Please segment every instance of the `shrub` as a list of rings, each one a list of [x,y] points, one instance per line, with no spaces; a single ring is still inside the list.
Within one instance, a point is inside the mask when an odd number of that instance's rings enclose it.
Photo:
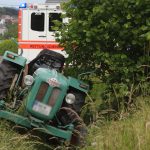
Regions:
[[[72,64],[74,68],[75,76],[79,73],[92,70],[97,69],[96,73],[102,82],[106,83],[107,87],[103,94],[104,103],[106,107],[111,105],[113,108],[118,109],[120,106],[129,105],[132,103],[136,96],[140,95],[142,91],[138,85],[142,82],[142,83],[146,84],[149,78],[150,72],[149,73],[150,55],[149,57],[150,48],[149,44],[150,38],[150,19],[149,17],[150,11],[149,7],[150,1],[148,0],[99,0],[95,1],[91,0],[84,0],[80,1],[76,0],[71,0],[67,3],[63,5],[66,12],[67,17],[71,18],[69,23],[64,25],[61,31],[61,39],[58,39],[65,48],[70,55],[70,59],[68,63]]]
[[[18,46],[16,45],[17,44],[10,40],[5,40],[1,43],[0,44],[0,55],[3,55],[6,50],[12,51],[13,52],[17,52],[18,48]]]

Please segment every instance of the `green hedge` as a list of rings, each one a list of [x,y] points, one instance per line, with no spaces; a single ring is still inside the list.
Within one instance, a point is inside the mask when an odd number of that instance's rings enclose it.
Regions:
[[[63,29],[60,30],[61,36],[59,34],[58,38],[61,37],[60,41],[70,55],[68,64],[71,63],[73,67],[73,72],[76,75],[83,72],[95,70],[96,68],[96,74],[98,78],[108,86],[104,91],[103,96],[104,103],[107,108],[113,105],[113,108],[117,108],[121,106],[125,103],[125,105],[129,105],[136,99],[134,98],[143,93],[143,89],[148,90],[144,93],[150,94],[150,89],[148,92],[149,87],[150,67],[150,21],[150,16],[149,18],[150,10],[149,8],[150,4],[150,0],[95,0],[80,0],[82,1],[75,0],[71,0],[67,3],[63,5],[66,12],[67,17],[71,18],[69,23],[63,26]]]

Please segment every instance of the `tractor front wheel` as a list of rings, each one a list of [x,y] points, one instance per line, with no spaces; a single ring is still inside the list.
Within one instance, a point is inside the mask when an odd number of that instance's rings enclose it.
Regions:
[[[64,107],[62,107],[58,113],[57,116],[57,118],[61,121],[62,125],[66,126],[66,125],[70,124],[70,123],[74,125],[74,129],[70,143],[70,145],[74,146],[78,146],[83,147],[85,144],[85,139],[87,134],[87,130],[85,125],[83,121],[75,111],[70,108]]]

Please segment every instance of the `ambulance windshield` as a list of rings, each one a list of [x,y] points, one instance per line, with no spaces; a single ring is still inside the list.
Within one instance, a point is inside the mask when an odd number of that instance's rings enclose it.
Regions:
[[[40,12],[37,13],[35,12],[31,14],[31,29],[35,31],[44,31],[44,24],[45,14],[43,13],[38,13]]]
[[[55,25],[54,21],[56,20],[62,22],[61,13],[49,13],[49,31],[55,31],[53,28]]]

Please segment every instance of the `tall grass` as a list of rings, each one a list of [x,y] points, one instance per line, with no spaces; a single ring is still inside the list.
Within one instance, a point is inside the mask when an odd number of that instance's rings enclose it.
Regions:
[[[86,150],[150,150],[150,105],[144,101],[150,99],[150,97],[144,98],[140,97],[140,104],[137,104],[141,107],[140,108],[137,112],[130,116],[130,115],[126,118],[116,121],[107,121],[103,122],[103,126],[99,126],[99,123],[95,123],[90,126],[89,129],[89,134],[86,148],[83,149]]]
[[[109,121],[99,118],[94,122],[88,126],[89,132],[85,148],[82,148],[82,150],[149,150],[150,148],[150,105],[149,101],[150,97],[140,97],[138,101],[138,110],[133,114],[132,115],[128,114],[123,115],[127,117],[121,117],[120,120],[114,121],[113,120]],[[21,134],[15,131],[13,126],[7,122],[3,120],[1,120],[0,125],[0,150],[49,150],[53,149],[66,150],[68,149],[64,146],[62,146],[58,145],[58,147],[52,148],[50,142],[49,145],[45,143],[38,137],[34,136],[28,131],[27,130],[26,134]]]
[[[53,148],[49,145],[45,143],[38,137],[31,134],[30,131],[25,132],[27,133],[22,133],[22,134],[18,132],[18,131],[14,125],[7,122],[3,120],[1,120],[0,123],[0,150],[40,150],[52,150]],[[19,128],[18,126],[17,128]]]
[[[83,110],[83,114],[88,113],[84,115],[90,120],[90,124],[88,126],[89,133],[87,137],[86,146],[81,150],[150,150],[150,101],[149,103],[150,98],[147,93],[147,88],[143,88],[144,96],[136,99],[134,106],[130,112],[124,111],[119,114],[117,120],[109,119],[102,117],[110,111],[111,114],[113,110],[100,110],[100,105],[102,104],[102,100],[100,98],[100,93],[106,86],[102,84],[97,84],[99,85],[94,85],[92,92],[87,100],[87,105],[84,106]],[[25,134],[21,134],[12,129],[13,125],[8,123],[1,119],[0,124],[0,150],[58,150],[67,150],[67,147],[60,145],[53,147],[52,146],[53,143],[45,143],[40,137],[34,136],[28,130]],[[89,110],[89,115],[88,112],[88,108]]]

